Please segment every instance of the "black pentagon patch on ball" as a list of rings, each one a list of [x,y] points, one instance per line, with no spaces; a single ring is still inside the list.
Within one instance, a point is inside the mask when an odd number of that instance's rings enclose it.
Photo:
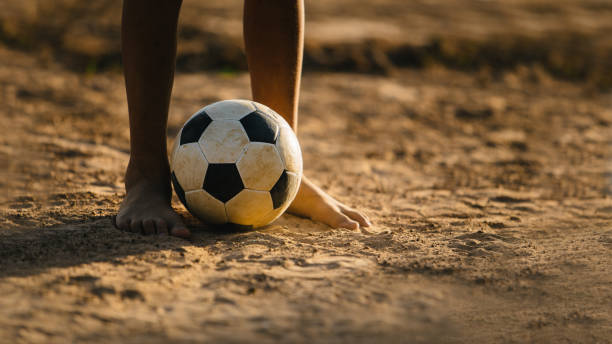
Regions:
[[[272,118],[265,114],[259,111],[255,111],[240,119],[240,120],[251,142],[262,142],[274,144],[276,140],[278,132],[278,126]]]
[[[182,187],[179,183],[176,176],[174,172],[172,172],[171,175],[171,180],[175,191],[180,200],[183,204],[183,205],[187,206],[184,189]]]
[[[180,139],[180,144],[183,145],[183,144],[197,142],[204,131],[213,120],[203,111],[201,111],[197,114],[186,123],[183,128]]]
[[[209,164],[203,184],[203,189],[220,201],[225,203],[245,188],[238,170],[235,164],[228,164],[224,163],[222,164]]]
[[[279,178],[275,185],[274,185],[270,191],[270,193],[273,203],[273,208],[277,209],[285,203],[289,195],[292,185],[298,183],[298,177],[294,174],[285,170]]]

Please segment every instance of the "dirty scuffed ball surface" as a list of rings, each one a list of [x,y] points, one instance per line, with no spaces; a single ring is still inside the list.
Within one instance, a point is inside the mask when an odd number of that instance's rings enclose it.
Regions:
[[[189,211],[204,222],[214,224],[232,223],[244,226],[260,227],[270,223],[280,216],[288,207],[296,196],[302,176],[302,155],[296,135],[283,118],[267,106],[247,100],[224,100],[206,106],[189,118],[176,137],[171,157],[172,183],[177,196]]]

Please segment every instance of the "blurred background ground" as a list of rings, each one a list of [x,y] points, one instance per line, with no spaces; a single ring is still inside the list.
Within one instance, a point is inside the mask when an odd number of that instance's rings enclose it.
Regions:
[[[299,136],[304,152],[305,172],[344,202],[364,210],[377,224],[372,230],[355,232],[328,229],[310,221],[286,215],[268,228],[238,234],[204,227],[181,210],[196,233],[191,241],[130,235],[116,231],[109,222],[123,196],[122,175],[128,158],[128,128],[119,50],[120,1],[3,1],[0,5],[0,160],[2,169],[0,207],[0,342],[215,342],[564,342],[609,343],[612,336],[612,257],[611,142],[612,108],[612,2],[599,0],[477,1],[307,1],[307,35]],[[168,132],[170,141],[188,116],[204,105],[221,99],[250,97],[241,39],[241,1],[212,2],[192,0],[183,3],[177,76]]]

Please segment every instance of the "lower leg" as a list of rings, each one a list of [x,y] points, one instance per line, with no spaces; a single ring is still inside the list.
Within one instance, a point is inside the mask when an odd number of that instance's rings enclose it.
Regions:
[[[285,118],[295,131],[297,131],[297,114],[303,50],[304,14],[304,0],[246,0],[244,12],[244,35],[248,64],[251,77],[251,86],[254,100],[269,106]],[[289,209],[292,213],[326,223],[333,227],[356,228],[360,225],[369,226],[369,220],[362,214],[335,200],[309,180],[303,176],[298,194]]]
[[[246,0],[244,10],[244,37],[251,80],[251,86],[254,100],[270,107],[284,117],[294,130],[297,130],[297,113],[302,63],[303,43],[304,11],[303,0],[282,0],[278,1],[262,0]]]
[[[176,49],[176,28],[180,1],[124,0],[121,43],[130,123],[130,146],[131,150],[130,163],[131,171],[142,173],[155,178],[169,180],[169,171],[166,144],[166,130],[168,111],[173,80]],[[127,180],[128,186],[131,181]],[[150,168],[156,164],[155,168]]]
[[[121,42],[128,103],[130,130],[130,159],[125,179],[126,197],[117,216],[117,225],[122,229],[135,232],[152,233],[169,233],[181,236],[188,235],[187,230],[176,213],[170,207],[171,192],[169,163],[167,158],[166,135],[167,118],[175,66],[177,23],[181,1],[124,0],[123,7]]]

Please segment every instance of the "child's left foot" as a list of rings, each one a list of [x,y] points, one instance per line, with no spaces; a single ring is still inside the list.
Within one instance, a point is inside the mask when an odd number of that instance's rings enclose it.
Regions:
[[[333,228],[337,228],[358,229],[360,226],[364,227],[368,227],[372,224],[365,215],[339,202],[326,193],[303,176],[298,194],[287,211],[296,215],[306,217],[326,224]]]

